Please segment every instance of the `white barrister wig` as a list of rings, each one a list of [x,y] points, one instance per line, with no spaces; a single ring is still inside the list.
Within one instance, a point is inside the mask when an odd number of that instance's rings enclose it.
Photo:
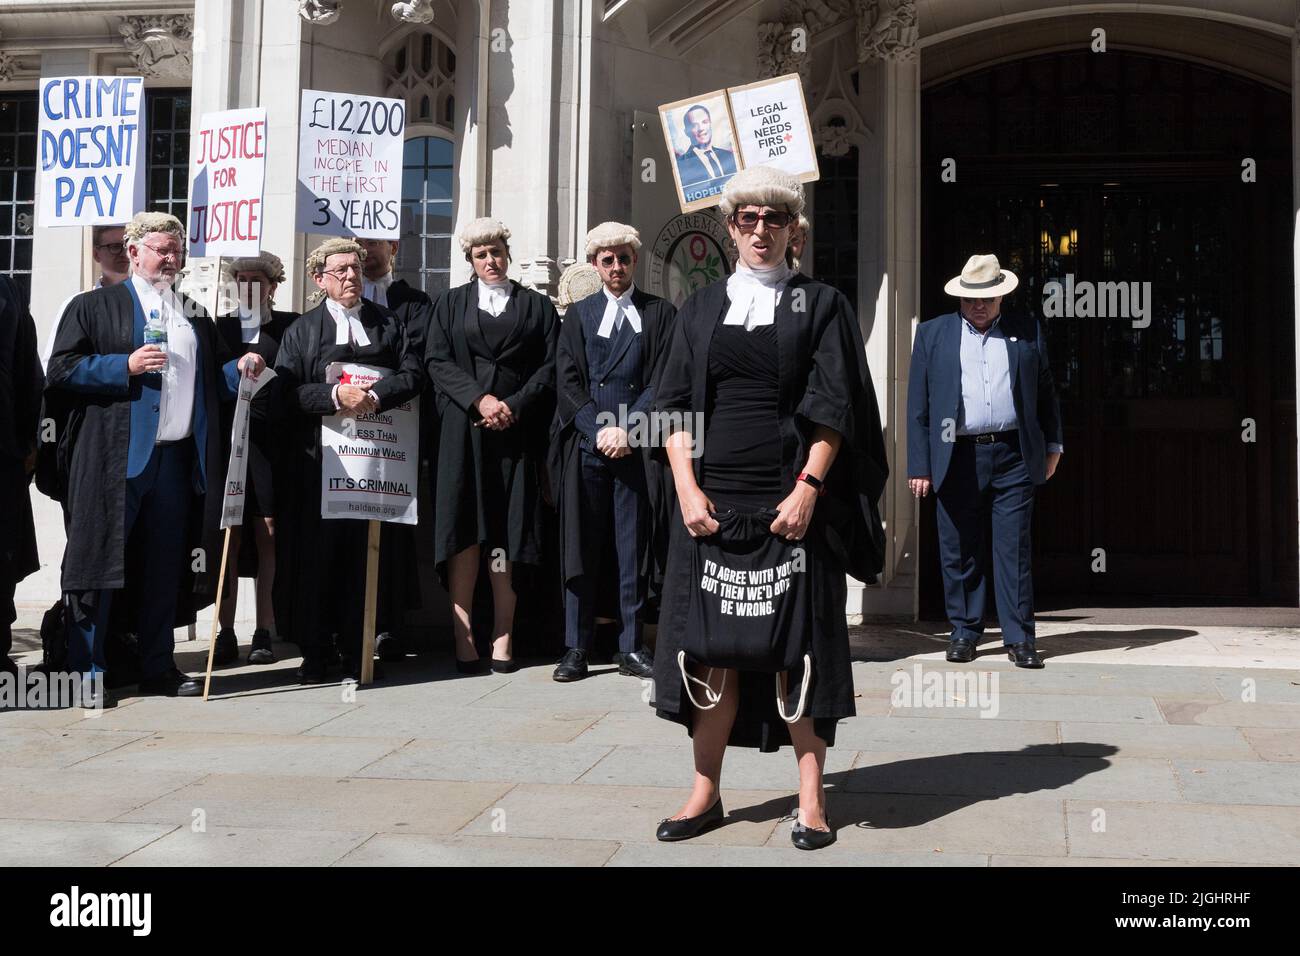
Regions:
[[[503,245],[507,245],[511,234],[510,230],[497,219],[490,217],[480,217],[463,226],[457,235],[462,251],[468,255],[474,246],[485,245],[497,240],[501,241]]]
[[[178,218],[166,213],[145,211],[136,214],[124,228],[125,239],[129,242],[141,242],[146,235],[154,233],[164,233],[176,236],[182,240],[186,237],[185,228]]]
[[[726,184],[723,189],[720,209],[724,216],[729,216],[738,208],[745,205],[767,206],[773,209],[783,210],[794,216],[801,215],[805,202],[802,185],[794,176],[772,167],[759,165],[747,168],[735,174]]]
[[[305,267],[308,274],[313,275],[324,271],[326,261],[330,256],[338,254],[356,253],[363,263],[367,255],[364,249],[356,240],[342,237],[334,237],[324,241],[309,253],[306,259]]]
[[[585,254],[588,259],[594,256],[602,249],[611,248],[629,244],[634,251],[639,251],[642,245],[638,230],[629,225],[612,221],[608,221],[600,224],[590,230],[586,237]]]
[[[262,272],[272,284],[279,284],[285,280],[285,271],[281,258],[268,251],[263,251],[257,256],[238,257],[224,262],[224,271],[228,280],[233,281],[235,275],[240,272]]]

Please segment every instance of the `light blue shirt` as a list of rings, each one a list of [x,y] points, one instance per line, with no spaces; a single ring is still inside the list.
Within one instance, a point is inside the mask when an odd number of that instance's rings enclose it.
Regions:
[[[1018,418],[1015,409],[1010,378],[1007,338],[1000,328],[1000,315],[985,333],[981,333],[963,316],[960,354],[962,399],[957,430],[957,435],[965,435],[1014,430],[1018,428]],[[1061,444],[1048,442],[1047,453],[1059,453],[1063,451]]]

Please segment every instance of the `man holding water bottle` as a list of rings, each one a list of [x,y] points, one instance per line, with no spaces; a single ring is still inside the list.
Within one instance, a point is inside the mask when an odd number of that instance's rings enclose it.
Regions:
[[[240,372],[255,377],[265,368],[262,358],[252,352],[235,361],[202,308],[171,287],[185,261],[185,230],[175,216],[149,212],[137,214],[125,231],[132,273],[129,281],[76,297],[62,319],[49,363],[47,389],[59,390],[73,410],[58,441],[61,478],[66,484],[71,524],[61,583],[71,612],[67,668],[88,678],[87,688],[111,704],[94,675],[104,668],[103,644],[115,591],[130,587],[135,597],[135,628],[140,640],[143,676],[139,692],[178,696],[200,696],[203,681],[190,678],[174,665],[172,630],[213,597],[220,553],[213,537],[221,505],[222,446],[218,402],[235,400]]]

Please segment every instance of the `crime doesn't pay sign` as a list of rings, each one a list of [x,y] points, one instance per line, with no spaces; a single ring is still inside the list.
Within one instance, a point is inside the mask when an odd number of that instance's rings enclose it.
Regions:
[[[145,137],[144,91],[142,77],[73,76],[41,79],[39,94],[40,189],[39,224],[44,227],[124,223],[144,206],[144,166],[140,156]]]

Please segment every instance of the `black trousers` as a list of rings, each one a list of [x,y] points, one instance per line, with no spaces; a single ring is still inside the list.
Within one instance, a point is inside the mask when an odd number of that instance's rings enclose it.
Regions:
[[[978,443],[958,437],[942,487],[937,490],[937,519],[946,611],[953,628],[951,638],[978,641],[982,636],[987,587],[983,563],[985,525],[991,517],[994,588],[998,617],[1005,645],[1034,641],[1032,562],[1030,530],[1035,489],[1020,450],[1018,437],[1013,431],[990,443]]]

